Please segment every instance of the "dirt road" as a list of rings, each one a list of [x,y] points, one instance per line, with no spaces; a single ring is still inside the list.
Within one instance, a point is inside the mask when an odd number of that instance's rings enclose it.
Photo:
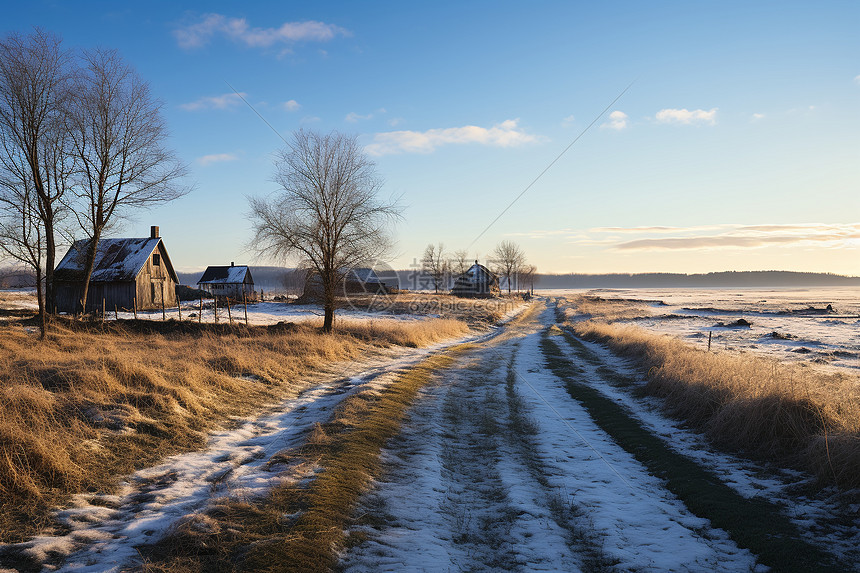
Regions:
[[[816,543],[817,528],[808,514],[816,509],[780,498],[784,483],[755,464],[713,452],[703,439],[662,418],[655,403],[633,397],[637,382],[633,369],[601,348],[582,342],[555,326],[556,315],[551,301],[540,304],[509,326],[505,334],[483,344],[437,376],[435,384],[425,390],[399,437],[383,453],[387,469],[362,500],[360,533],[367,539],[342,555],[342,566],[348,571],[598,570],[657,571],[844,570],[857,560],[848,555],[857,528],[828,530],[829,540]],[[838,559],[826,551],[828,547],[841,554]],[[840,534],[844,543],[832,545]]]

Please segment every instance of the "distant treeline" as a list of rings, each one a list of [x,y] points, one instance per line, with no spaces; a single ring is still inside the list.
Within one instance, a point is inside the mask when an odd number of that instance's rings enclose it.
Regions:
[[[618,274],[539,274],[535,286],[539,288],[655,288],[688,287],[783,287],[860,286],[860,278],[828,273],[816,273],[785,271],[727,271],[702,274],[659,273]],[[269,266],[250,266],[256,289],[301,291],[303,286],[303,275],[292,268]],[[416,280],[417,270],[396,270],[402,288],[423,288]],[[181,284],[195,286],[204,272],[177,273]],[[382,281],[395,282],[394,277],[387,273],[381,273]]]
[[[625,288],[629,287],[652,288],[695,287],[793,287],[848,286],[860,286],[860,278],[829,273],[818,273],[783,271],[726,271],[701,274],[660,273],[618,274],[539,274],[536,288]]]

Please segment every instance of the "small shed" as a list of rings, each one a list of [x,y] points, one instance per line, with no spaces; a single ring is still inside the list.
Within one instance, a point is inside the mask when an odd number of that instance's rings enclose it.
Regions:
[[[244,299],[248,301],[256,301],[256,294],[254,282],[248,265],[235,265],[232,261],[230,266],[209,266],[197,283],[199,288],[218,298],[227,298],[240,301]]]
[[[101,310],[103,304],[106,309],[153,309],[176,306],[177,302],[175,291],[178,279],[156,225],[152,226],[149,238],[116,238],[99,240],[86,303],[86,312]],[[85,259],[89,244],[89,239],[75,241],[58,265],[54,273],[56,309],[60,312],[79,312],[81,308],[80,300],[82,296],[85,267]]]
[[[495,274],[476,260],[474,265],[456,279],[453,287],[450,293],[456,296],[467,297],[491,297],[500,294],[499,279]]]

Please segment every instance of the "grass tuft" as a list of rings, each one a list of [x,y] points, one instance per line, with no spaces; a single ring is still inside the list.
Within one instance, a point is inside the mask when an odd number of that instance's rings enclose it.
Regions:
[[[289,397],[306,385],[308,376],[335,361],[356,359],[390,345],[421,346],[466,333],[468,326],[453,320],[430,319],[421,321],[369,321],[372,325],[345,323],[340,332],[326,335],[313,325],[230,326],[171,321],[118,321],[102,324],[57,319],[45,343],[16,326],[0,326],[0,542],[20,542],[51,525],[50,509],[75,492],[113,490],[117,476],[154,464],[167,455],[202,447],[209,431],[229,423],[232,417],[250,415],[262,406]]]

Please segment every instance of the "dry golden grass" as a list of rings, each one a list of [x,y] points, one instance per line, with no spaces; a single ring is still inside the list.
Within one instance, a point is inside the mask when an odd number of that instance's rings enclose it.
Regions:
[[[673,337],[649,333],[641,328],[588,321],[573,324],[576,333],[586,339],[605,343],[616,352],[632,358],[648,372],[647,393],[663,398],[668,409],[675,415],[704,430],[711,439],[727,447],[772,460],[784,461],[817,474],[824,481],[848,489],[860,487],[860,379],[846,375],[827,374],[746,354],[712,353],[697,349]]]
[[[146,564],[140,569],[146,573],[192,571],[330,571],[335,567],[338,551],[348,544],[359,542],[362,538],[347,538],[344,532],[356,503],[372,478],[379,470],[379,451],[396,434],[405,415],[421,388],[431,380],[435,372],[452,364],[456,356],[469,349],[471,345],[460,345],[442,354],[430,357],[401,375],[383,391],[365,390],[344,400],[326,423],[313,427],[300,453],[290,456],[293,463],[298,456],[319,468],[315,478],[306,487],[286,486],[274,489],[268,498],[254,502],[229,500],[175,528],[172,535],[144,551]]]
[[[453,321],[432,319],[424,321],[375,321],[371,324],[343,324],[342,331],[326,336],[310,325],[276,325],[269,327],[235,327],[168,322],[121,322],[102,325],[65,321],[55,322],[45,343],[15,326],[0,326],[0,541],[20,541],[49,524],[49,508],[74,492],[110,490],[117,476],[151,464],[170,454],[203,446],[208,431],[300,390],[312,372],[337,361],[365,357],[376,349],[394,344],[416,347],[467,332],[466,325]]]
[[[468,298],[458,297],[447,294],[438,294],[403,292],[393,295],[384,296],[378,295],[351,295],[348,303],[355,307],[376,310],[382,310],[396,314],[432,315],[466,322],[474,326],[481,326],[495,323],[506,313],[523,304],[523,300],[515,295],[490,298]]]
[[[592,295],[580,295],[567,299],[574,306],[562,309],[562,311],[567,319],[572,319],[578,315],[585,318],[609,322],[620,320],[629,320],[653,315],[651,309],[637,301],[632,301],[621,299],[604,298]]]

